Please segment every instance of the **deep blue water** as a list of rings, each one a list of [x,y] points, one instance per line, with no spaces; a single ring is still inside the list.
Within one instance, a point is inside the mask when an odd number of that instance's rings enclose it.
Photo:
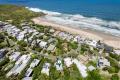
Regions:
[[[0,0],[0,4],[17,4],[26,6],[30,7],[34,7],[47,10],[52,11],[53,11],[69,14],[80,14],[84,16],[91,17],[95,17],[107,20],[118,21],[120,21],[120,0]]]

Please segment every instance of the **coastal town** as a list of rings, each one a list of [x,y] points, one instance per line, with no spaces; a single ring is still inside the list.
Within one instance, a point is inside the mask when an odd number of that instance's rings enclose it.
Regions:
[[[20,23],[20,26],[15,26],[9,23],[9,21],[7,22],[0,21],[0,72],[0,76],[2,75],[5,79],[3,80],[117,80],[119,79],[120,73],[120,49],[117,49],[108,45],[104,43],[99,40],[95,40],[81,36],[78,34],[71,34],[71,33],[55,29],[50,26],[45,26],[34,24],[34,22],[30,22],[24,21]]]

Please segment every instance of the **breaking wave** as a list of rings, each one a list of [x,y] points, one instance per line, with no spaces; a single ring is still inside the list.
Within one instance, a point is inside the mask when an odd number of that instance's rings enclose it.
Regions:
[[[50,21],[52,21],[58,24],[66,25],[74,28],[77,28],[90,29],[105,32],[103,33],[108,33],[116,36],[120,36],[120,21],[110,21],[99,19],[95,17],[85,17],[79,14],[73,15],[69,14],[65,14],[57,12],[55,12],[44,10],[37,8],[33,8],[25,7],[28,8],[28,9],[33,11],[36,12],[42,12],[48,15],[45,16],[45,20],[46,19]]]

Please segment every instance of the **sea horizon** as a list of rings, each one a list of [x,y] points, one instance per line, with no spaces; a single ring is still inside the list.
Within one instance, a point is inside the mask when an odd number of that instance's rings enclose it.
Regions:
[[[24,6],[33,11],[38,12],[42,12],[46,14],[49,14],[44,17],[44,18],[50,21],[54,22],[58,24],[61,24],[66,25],[70,27],[75,28],[89,29],[103,32],[109,34],[111,34],[115,36],[120,36],[120,9],[118,8],[120,3],[120,1],[119,0],[113,1],[115,0],[108,0],[110,1],[105,0],[105,1],[92,0],[91,3],[87,3],[91,1],[87,0],[86,2],[84,1],[77,1],[73,1],[67,4],[68,1],[66,0],[57,1],[59,0],[53,0],[54,2],[46,0],[35,0],[37,1],[29,0],[31,1],[25,0],[6,0],[2,1],[0,0],[0,4],[10,4],[19,5],[17,4]],[[67,6],[64,5],[68,4],[67,5]],[[87,5],[86,7],[84,6]]]

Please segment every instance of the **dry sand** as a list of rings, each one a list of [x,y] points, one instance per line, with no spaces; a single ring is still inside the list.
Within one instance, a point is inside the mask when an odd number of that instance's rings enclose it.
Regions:
[[[35,23],[36,24],[47,26],[50,26],[54,28],[55,29],[68,32],[74,34],[78,34],[83,37],[85,37],[96,40],[100,40],[106,44],[113,47],[118,49],[119,48],[120,50],[120,37],[116,37],[109,34],[106,34],[101,32],[90,30],[82,29],[78,29],[72,28],[68,26],[65,26],[57,24],[53,22],[51,22],[39,17],[35,18],[33,20]]]

